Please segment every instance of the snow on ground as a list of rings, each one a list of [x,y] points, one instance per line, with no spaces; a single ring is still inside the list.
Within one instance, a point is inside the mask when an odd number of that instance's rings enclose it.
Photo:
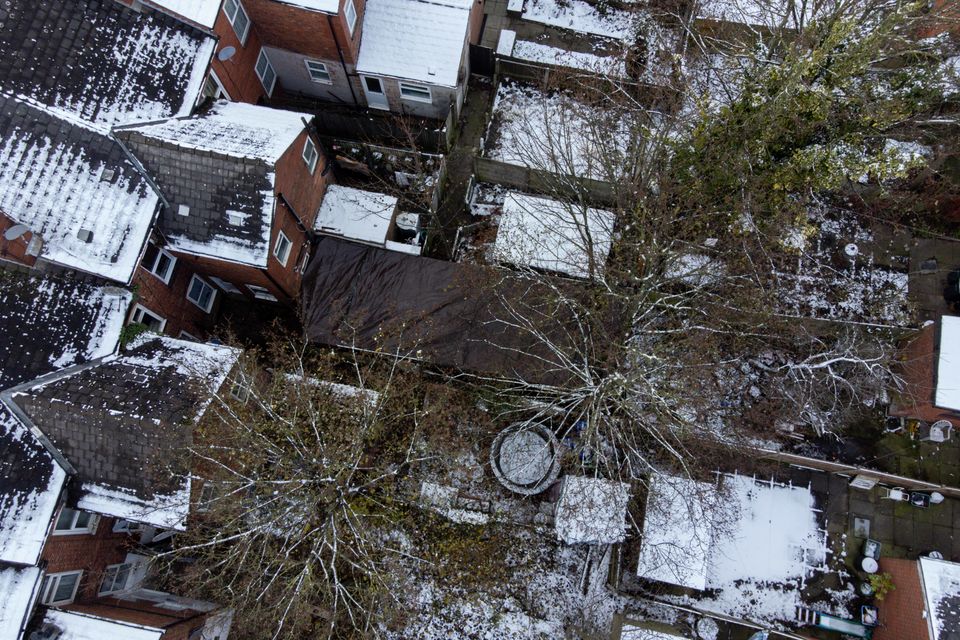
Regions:
[[[556,0],[527,0],[522,15],[522,19],[581,32],[625,40],[632,40],[635,33],[635,21],[631,12],[610,7],[602,14],[596,6],[583,0],[567,0],[563,2]]]
[[[793,620],[796,607],[801,604],[800,592],[811,573],[824,567],[827,554],[826,534],[818,524],[813,495],[808,487],[785,486],[741,476],[725,476],[723,480],[729,507],[739,515],[731,524],[718,529],[709,561],[708,589],[717,590],[717,595],[697,599],[698,606],[707,610],[765,623]]]
[[[820,318],[898,324],[906,324],[910,319],[907,297],[908,274],[877,264],[871,250],[874,239],[872,232],[861,226],[852,214],[841,211],[830,217],[821,212],[811,212],[810,221],[817,233],[790,263],[781,263],[775,271],[776,287],[785,311],[801,315]]]
[[[611,248],[616,215],[612,212],[533,196],[511,191],[506,197],[492,254],[494,260],[563,273],[576,277],[589,277],[591,273],[591,258],[594,262],[592,273],[602,272]]]
[[[762,26],[773,29],[782,28],[797,28],[797,18],[809,22],[819,4],[787,2],[783,0],[705,0],[700,3],[696,18],[701,19],[730,22],[754,26]]]
[[[524,85],[503,83],[498,89],[493,108],[493,116],[486,144],[486,156],[494,160],[553,173],[611,181],[624,171],[628,148],[632,137],[625,120],[618,112],[608,109],[604,110],[581,103],[562,93],[547,93]]]
[[[570,51],[560,48],[531,41],[517,40],[512,47],[512,53],[505,54],[519,59],[541,64],[563,66],[586,71],[606,76],[622,77],[626,75],[625,62],[621,56],[607,55]]]

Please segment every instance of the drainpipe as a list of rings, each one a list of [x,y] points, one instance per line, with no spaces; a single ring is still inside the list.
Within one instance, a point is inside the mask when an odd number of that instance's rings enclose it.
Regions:
[[[336,35],[331,15],[327,13],[327,23],[334,41],[336,45],[338,56],[347,78],[348,87],[355,105],[355,106],[359,106],[359,102],[353,88],[352,83],[350,80],[351,75],[347,69],[344,57],[343,56],[340,44]]]

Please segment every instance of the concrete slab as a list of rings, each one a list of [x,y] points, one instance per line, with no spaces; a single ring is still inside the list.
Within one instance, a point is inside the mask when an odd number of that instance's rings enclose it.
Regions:
[[[893,538],[895,544],[906,547],[914,547],[915,542],[913,521],[908,519],[898,518],[893,521]]]

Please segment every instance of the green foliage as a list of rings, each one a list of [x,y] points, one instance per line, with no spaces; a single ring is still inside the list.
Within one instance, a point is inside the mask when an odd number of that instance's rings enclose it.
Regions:
[[[756,225],[771,228],[803,220],[810,194],[836,190],[849,180],[868,173],[880,181],[903,175],[905,168],[882,146],[882,134],[911,117],[928,109],[942,97],[934,82],[933,65],[922,55],[907,55],[913,45],[905,32],[911,8],[885,16],[870,25],[850,16],[815,25],[781,51],[756,50],[746,71],[741,96],[714,115],[707,114],[688,138],[676,143],[674,197],[683,212],[720,213],[723,227],[748,214]]]
[[[868,581],[872,588],[874,597],[881,602],[887,594],[896,588],[893,582],[893,578],[891,573],[883,573],[869,574]]]
[[[148,328],[144,323],[130,323],[122,328],[120,335],[119,343],[121,348],[124,348],[138,336],[150,330]]]

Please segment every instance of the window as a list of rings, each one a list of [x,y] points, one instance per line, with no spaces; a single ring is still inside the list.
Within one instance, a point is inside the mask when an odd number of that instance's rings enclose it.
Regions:
[[[232,385],[231,384],[230,394],[234,399],[245,403],[249,398],[251,391],[251,382],[246,375],[240,372],[235,379]]]
[[[422,85],[411,84],[400,81],[399,85],[401,95],[405,98],[412,100],[426,102],[432,102],[432,97],[429,87]]]
[[[99,595],[103,595],[120,591],[125,589],[133,567],[133,563],[123,563],[105,567],[104,576],[99,589]]]
[[[245,44],[245,41],[249,31],[250,21],[239,0],[225,0],[223,9],[240,42],[241,46]]]
[[[139,323],[143,324],[150,330],[157,333],[162,332],[165,326],[166,321],[165,319],[150,311],[141,305],[137,304],[131,316],[131,323]]]
[[[256,73],[262,84],[268,96],[272,95],[276,79],[276,74],[264,50],[261,48],[256,64],[255,69]]]
[[[169,284],[174,268],[176,261],[175,257],[151,243],[148,243],[142,262],[143,267],[166,284]]]
[[[309,74],[313,82],[331,84],[332,80],[325,63],[306,59],[304,61]]]
[[[48,574],[43,581],[40,592],[40,600],[42,604],[51,605],[67,604],[73,601],[82,575],[82,571],[76,571],[74,572],[68,572],[52,574]]]
[[[210,312],[215,298],[216,290],[210,285],[198,276],[194,274],[191,279],[186,295],[187,299],[206,312]]]
[[[225,99],[230,100],[231,98],[219,80],[218,76],[211,70],[204,83],[201,95],[204,98],[211,98],[215,100]]]
[[[239,288],[235,285],[231,283],[216,277],[212,276],[208,276],[210,281],[211,281],[218,287],[222,290],[228,293],[233,294],[240,294],[241,292]]]
[[[357,13],[353,0],[348,0],[345,7],[345,17],[347,21],[349,32],[352,38],[354,30],[357,20]]]
[[[302,153],[302,157],[305,163],[306,163],[311,174],[313,174],[317,164],[318,158],[318,152],[316,147],[312,140],[308,136],[305,143]]]
[[[208,480],[202,485],[196,510],[201,513],[205,512],[209,512],[211,506],[214,500],[217,499],[218,495],[217,487],[214,482]]]
[[[245,285],[257,299],[274,302],[278,301],[276,297],[266,288],[261,286],[250,284]]]
[[[274,249],[274,255],[281,265],[286,266],[289,257],[292,244],[285,234],[281,231],[280,231],[277,238]]]
[[[62,508],[54,527],[54,535],[87,534],[91,533],[95,530],[98,519],[96,515],[86,512],[65,507]]]

